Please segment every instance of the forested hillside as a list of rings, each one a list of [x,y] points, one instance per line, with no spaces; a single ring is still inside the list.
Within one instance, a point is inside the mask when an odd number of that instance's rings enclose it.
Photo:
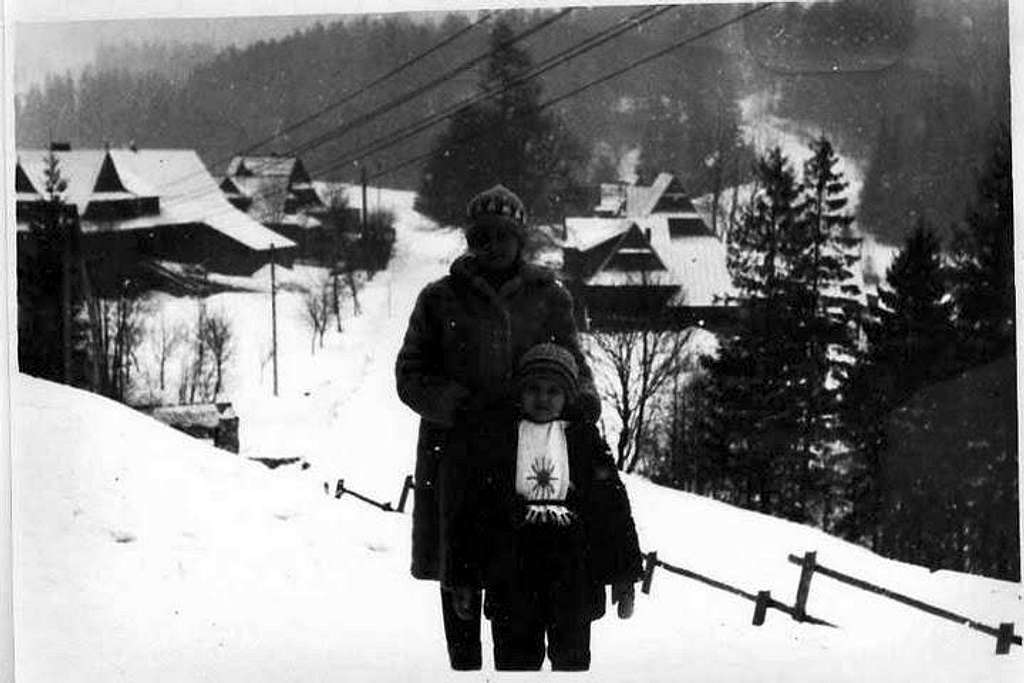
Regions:
[[[822,131],[836,141],[837,150],[867,167],[860,224],[887,242],[898,243],[920,214],[943,233],[962,218],[965,200],[992,129],[1008,122],[1007,6],[1004,0],[907,0],[897,3],[853,0],[838,5],[792,6],[774,9],[585,91],[553,107],[577,137],[589,161],[582,175],[591,181],[608,180],[624,170],[649,175],[662,170],[676,171],[693,194],[707,191],[723,139],[741,126],[741,102],[755,94],[770,103],[771,112],[811,138]],[[337,136],[338,127],[441,75],[487,49],[487,24],[475,29],[401,73],[301,127],[285,132],[293,123],[340,100],[469,24],[470,18],[456,14],[436,23],[394,14],[320,25],[286,38],[222,52],[194,67],[186,77],[171,77],[166,69],[140,70],[131,50],[105,54],[84,75],[56,77],[18,99],[16,113],[18,147],[40,147],[52,136],[80,147],[110,144],[196,148],[214,173],[222,172],[228,156],[280,132],[262,151],[300,152],[315,176],[354,181],[360,171],[349,153],[476,92],[479,75],[472,68],[398,108],[371,117],[367,123]],[[541,101],[554,98],[735,15],[741,6],[681,6],[543,75]],[[536,63],[639,11],[638,7],[590,10],[581,7],[522,42]],[[372,174],[426,154],[441,125],[361,160]],[[410,163],[380,179],[387,186],[412,189],[420,182],[421,166]],[[549,11],[503,13],[516,33],[553,14]],[[750,156],[745,149],[733,159],[745,165]],[[322,143],[304,150],[301,144],[315,139]]]

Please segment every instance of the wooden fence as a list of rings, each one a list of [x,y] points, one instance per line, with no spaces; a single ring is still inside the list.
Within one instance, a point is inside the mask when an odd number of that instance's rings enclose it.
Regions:
[[[659,559],[656,552],[650,552],[645,555],[645,569],[641,589],[644,594],[650,593],[654,571],[656,567],[660,567],[674,574],[697,581],[712,587],[756,603],[752,621],[753,625],[760,626],[765,622],[768,609],[776,609],[789,615],[801,621],[817,625],[822,625],[835,628],[835,625],[824,620],[808,615],[803,611],[797,612],[796,608],[788,605],[773,598],[769,590],[760,590],[755,594],[693,571],[667,563]]]
[[[961,615],[843,573],[818,564],[815,552],[806,552],[802,558],[791,554],[787,556],[790,562],[802,567],[796,604],[796,608],[802,612],[806,605],[809,594],[811,580],[814,574],[818,573],[853,587],[876,594],[936,616],[968,627],[996,638],[996,654],[1009,654],[1011,645],[1022,645],[1022,638],[1014,633],[1014,623],[1005,621],[997,627],[990,626]]]
[[[867,591],[968,627],[996,638],[996,654],[1009,654],[1012,645],[1022,646],[1022,637],[1015,634],[1013,622],[1003,622],[997,628],[857,578],[819,564],[816,552],[810,550],[801,557],[792,554],[788,555],[788,561],[801,567],[795,603],[791,606],[773,598],[769,590],[750,592],[698,572],[671,564],[659,559],[656,550],[645,554],[641,589],[644,594],[650,594],[655,570],[659,567],[670,573],[690,579],[755,603],[752,624],[756,626],[764,625],[769,609],[775,609],[800,622],[837,628],[835,624],[806,613],[813,575],[817,573],[862,590]],[[346,493],[359,500],[387,512],[404,513],[409,494],[415,487],[412,475],[407,475],[404,481],[397,506],[392,506],[390,502],[380,502],[346,487],[343,479],[337,479],[333,497],[339,499]],[[330,494],[329,482],[324,482],[325,493]]]
[[[339,499],[346,493],[361,501],[378,508],[383,511],[388,512],[404,513],[409,493],[414,487],[413,479],[412,475],[407,475],[404,481],[403,486],[397,506],[394,508],[390,502],[381,502],[345,486],[344,479],[337,479],[334,491],[334,498]],[[324,482],[324,488],[325,494],[330,494],[330,486],[328,482]]]

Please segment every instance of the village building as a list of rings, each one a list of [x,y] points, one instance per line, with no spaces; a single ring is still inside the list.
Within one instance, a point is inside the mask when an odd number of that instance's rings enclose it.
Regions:
[[[286,236],[296,244],[299,256],[311,258],[323,257],[319,252],[329,248],[334,235],[329,235],[325,220],[330,209],[320,197],[301,159],[290,156],[268,155],[264,156],[235,156],[230,162],[220,186],[226,197],[233,205],[270,229]]]
[[[291,265],[296,245],[286,237],[267,228],[229,204],[195,151],[184,149],[72,149],[64,145],[53,151],[61,177],[68,183],[62,197],[66,211],[76,218],[80,227],[82,256],[89,263],[93,286],[99,294],[118,293],[126,281],[144,289],[188,290],[189,283],[213,273],[249,277],[273,258],[277,264]],[[49,150],[17,150],[16,177],[16,211],[19,254],[33,246],[32,225],[46,224],[46,171]]]
[[[567,217],[563,224],[563,269],[577,300],[581,325],[600,327],[654,320],[660,325],[684,327],[692,325],[720,328],[734,324],[740,310],[733,299],[735,292],[726,265],[727,248],[722,239],[712,231],[674,175],[662,172],[651,185],[602,184],[599,202],[590,216]]]

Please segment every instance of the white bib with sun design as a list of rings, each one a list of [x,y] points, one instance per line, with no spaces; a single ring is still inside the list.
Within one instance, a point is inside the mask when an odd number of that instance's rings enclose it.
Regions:
[[[572,519],[571,512],[560,502],[565,500],[568,493],[570,481],[569,462],[565,433],[566,422],[559,420],[546,423],[536,423],[524,420],[519,422],[516,473],[516,492],[527,500],[526,522],[553,522],[567,525]]]

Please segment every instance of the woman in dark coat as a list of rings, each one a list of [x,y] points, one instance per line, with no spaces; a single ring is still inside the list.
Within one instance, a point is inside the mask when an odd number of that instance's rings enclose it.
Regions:
[[[457,669],[481,668],[479,632],[481,567],[469,536],[457,527],[465,519],[466,491],[473,488],[469,480],[486,470],[472,464],[511,446],[501,437],[514,405],[513,377],[519,357],[534,344],[551,341],[570,349],[581,368],[580,399],[576,405],[583,419],[595,423],[601,409],[591,375],[580,350],[570,294],[547,269],[524,263],[525,211],[519,198],[500,185],[476,196],[468,205],[467,253],[454,262],[447,276],[426,286],[417,299],[396,364],[397,389],[401,400],[421,416],[416,458],[411,572],[415,578],[440,581],[442,589],[442,608],[451,665]]]

